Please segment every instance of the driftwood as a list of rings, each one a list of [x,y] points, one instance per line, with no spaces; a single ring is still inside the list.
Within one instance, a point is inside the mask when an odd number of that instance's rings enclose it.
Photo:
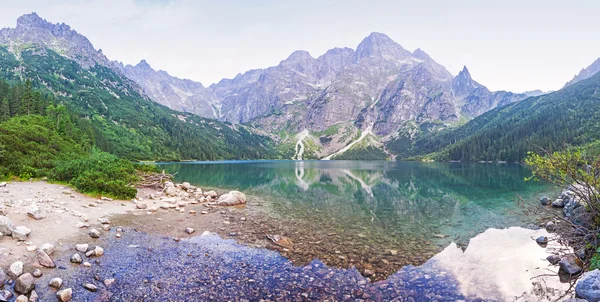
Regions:
[[[174,180],[174,174],[167,174],[163,169],[161,173],[145,172],[140,172],[139,175],[143,180],[138,184],[140,187],[157,188],[163,188],[165,182]]]

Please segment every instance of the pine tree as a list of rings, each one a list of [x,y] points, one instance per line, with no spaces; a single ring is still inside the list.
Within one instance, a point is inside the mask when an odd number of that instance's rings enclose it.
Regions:
[[[0,103],[0,122],[3,122],[9,120],[11,116],[10,113],[10,106],[9,101],[7,97],[4,97]]]

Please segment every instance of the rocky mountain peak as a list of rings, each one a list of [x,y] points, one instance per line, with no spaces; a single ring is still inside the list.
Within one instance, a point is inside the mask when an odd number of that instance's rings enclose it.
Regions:
[[[381,33],[373,32],[360,43],[357,48],[355,54],[355,61],[358,61],[364,58],[371,57],[377,57],[389,60],[402,60],[411,55],[409,51],[405,50],[402,46],[394,41],[386,35]]]
[[[42,18],[35,13],[30,13],[22,16],[18,18],[16,28],[5,28],[0,31],[0,45],[10,46],[9,48],[16,52],[23,50],[19,45],[28,47],[34,45],[50,49],[76,61],[86,69],[97,64],[111,67],[111,62],[103,55],[101,51],[97,51],[86,37],[73,30],[67,25],[63,23],[51,23]]]
[[[468,69],[466,66],[463,66],[463,68],[459,73],[457,76],[457,78],[460,78],[468,80],[472,80],[472,78]]]
[[[37,15],[38,14],[34,12],[32,13],[23,15],[17,19],[17,28],[21,27],[28,28],[46,28],[50,26],[52,26],[52,24]]]
[[[482,87],[480,84],[473,80],[469,71],[465,65],[464,67],[454,79],[453,78],[452,89],[456,96],[463,96],[469,94],[476,89]]]
[[[425,52],[419,48],[417,48],[414,52],[413,50],[412,57],[422,60],[427,61],[432,60],[432,58]]]
[[[301,60],[314,59],[310,54],[308,51],[302,50],[295,50],[286,60],[286,61],[295,60]]]
[[[150,65],[149,65],[145,59],[142,59],[139,63],[135,65],[136,68],[141,69],[151,70],[154,71]]]
[[[586,68],[582,69],[579,74],[575,75],[573,79],[570,81],[566,83],[564,87],[566,87],[591,77],[597,73],[600,72],[600,58],[597,58],[591,65]]]

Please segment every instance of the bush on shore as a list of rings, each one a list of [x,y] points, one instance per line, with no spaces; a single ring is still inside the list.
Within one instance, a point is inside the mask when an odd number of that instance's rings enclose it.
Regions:
[[[553,239],[575,251],[588,269],[592,270],[600,267],[600,157],[594,153],[590,154],[588,150],[577,148],[557,152],[540,154],[530,153],[524,162],[532,168],[533,178],[543,180],[556,185],[562,189],[567,188],[574,195],[571,199],[574,204],[570,212],[564,211],[566,217],[562,217],[562,212],[555,217],[559,223],[554,229]],[[562,249],[568,251],[571,249]]]
[[[81,192],[113,197],[119,199],[130,199],[136,197],[137,189],[133,186],[141,180],[137,173],[136,165],[129,161],[121,159],[114,155],[104,152],[94,150],[91,154],[75,159],[70,160],[58,161],[53,169],[49,173],[49,179],[67,183],[71,185]]]

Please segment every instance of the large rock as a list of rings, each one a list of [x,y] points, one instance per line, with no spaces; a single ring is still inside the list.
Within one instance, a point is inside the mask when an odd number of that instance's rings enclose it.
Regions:
[[[44,243],[40,248],[48,255],[52,255],[54,253],[55,247],[53,244],[49,243]]]
[[[15,261],[17,262],[12,263],[9,268],[8,275],[13,278],[17,278],[18,277],[23,273],[23,269],[24,263],[20,261]]]
[[[217,204],[221,206],[230,206],[241,205],[246,203],[246,195],[238,191],[230,191],[230,192],[219,197],[218,201],[217,199]]]
[[[569,254],[562,258],[559,262],[560,270],[567,274],[572,276],[577,274],[581,272],[583,269],[584,264],[583,263],[577,256],[573,254]]]
[[[546,205],[550,204],[550,200],[549,197],[545,196],[542,196],[540,199],[541,206],[542,205],[546,206]]]
[[[51,259],[41,248],[36,250],[36,257],[40,265],[47,268],[55,268],[56,266],[52,259]]]
[[[8,217],[4,216],[0,216],[0,233],[7,236],[11,236],[14,229],[14,226],[12,222]]]
[[[578,281],[576,285],[575,290],[577,297],[584,299],[590,302],[600,302],[600,270],[598,269],[592,271],[586,272]]]
[[[556,199],[553,203],[552,201],[552,207],[559,208],[565,207],[564,206],[564,200],[559,198],[560,199]]]
[[[31,233],[31,230],[28,228],[24,226],[17,226],[17,227],[13,229],[12,235],[13,239],[20,241],[24,241],[27,240],[27,236]]]
[[[28,217],[29,217],[36,220],[40,220],[45,218],[47,216],[36,206],[32,206],[28,211],[27,213]]]
[[[179,194],[179,190],[175,187],[171,186],[166,188],[165,193],[168,196],[177,196]]]
[[[57,292],[57,295],[58,301],[63,302],[70,302],[72,299],[72,289],[70,288],[66,288],[68,289],[64,289]]]
[[[218,196],[217,192],[213,191],[215,190],[211,190],[204,193],[204,194],[206,197],[215,198]]]
[[[35,288],[34,278],[30,273],[26,273],[17,278],[14,288],[16,292],[23,294],[27,294]]]

